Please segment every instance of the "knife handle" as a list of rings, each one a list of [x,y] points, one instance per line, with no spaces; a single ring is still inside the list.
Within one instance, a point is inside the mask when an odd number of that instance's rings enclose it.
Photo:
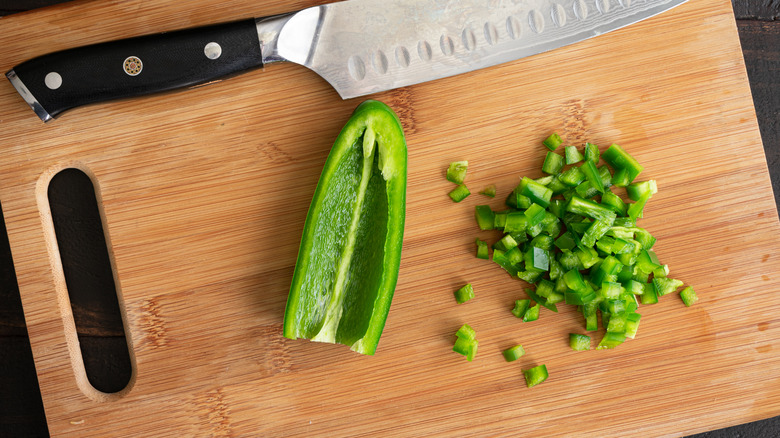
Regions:
[[[7,73],[9,79],[42,120],[47,121],[66,110],[82,105],[138,96],[192,86],[221,79],[263,65],[260,42],[254,18],[234,22],[143,36],[86,46],[43,55],[20,64]]]

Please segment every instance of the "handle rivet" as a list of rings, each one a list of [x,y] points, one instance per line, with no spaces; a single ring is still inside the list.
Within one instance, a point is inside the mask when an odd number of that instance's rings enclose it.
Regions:
[[[143,64],[139,57],[134,56],[130,56],[124,60],[123,65],[124,70],[128,75],[132,76],[136,76],[141,73],[143,68]]]
[[[222,52],[221,46],[215,42],[209,42],[204,48],[204,53],[207,58],[211,60],[214,60],[220,57]]]
[[[60,74],[56,72],[50,72],[45,76],[44,81],[45,84],[49,89],[54,90],[58,89],[62,84],[62,78]]]

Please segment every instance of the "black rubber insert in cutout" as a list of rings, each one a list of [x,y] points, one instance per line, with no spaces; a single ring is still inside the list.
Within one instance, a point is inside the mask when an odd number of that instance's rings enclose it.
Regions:
[[[101,392],[114,393],[125,388],[130,381],[132,368],[111,265],[103,226],[92,180],[81,170],[70,168],[60,172],[53,177],[48,188],[48,197],[59,251],[87,377],[93,387]]]

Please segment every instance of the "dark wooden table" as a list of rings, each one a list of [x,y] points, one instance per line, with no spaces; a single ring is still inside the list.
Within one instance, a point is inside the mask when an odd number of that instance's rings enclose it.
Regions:
[[[0,223],[0,437],[29,437],[48,436],[47,426],[28,338],[10,250],[3,219]],[[757,115],[777,205],[780,211],[780,0],[732,0]],[[79,321],[79,337],[87,370],[95,387],[110,392],[123,388],[128,372],[123,369],[127,353],[121,325],[111,314],[112,302],[102,297],[114,295],[112,279],[85,275],[79,269],[80,257],[92,257],[89,248],[75,254],[70,267],[75,281],[84,283],[87,292],[76,301],[72,296],[74,317]],[[780,416],[769,419],[700,434],[695,437],[780,437]],[[63,2],[67,0],[0,0],[0,16]],[[100,230],[100,222],[96,211],[90,216],[86,207],[87,217],[71,218],[71,224],[64,224],[65,228],[75,224],[88,228]],[[85,196],[68,200],[70,204],[94,205],[94,201]],[[62,184],[81,185],[76,175],[66,176]],[[106,288],[110,289],[108,294],[101,294]],[[770,374],[778,370],[766,370]],[[106,275],[111,277],[109,268]]]

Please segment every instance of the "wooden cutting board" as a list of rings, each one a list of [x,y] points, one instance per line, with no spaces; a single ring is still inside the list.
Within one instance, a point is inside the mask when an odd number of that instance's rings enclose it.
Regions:
[[[0,193],[49,427],[53,436],[337,436],[682,435],[780,415],[780,275],[780,230],[731,6],[729,0],[692,0],[678,8],[628,28],[551,52],[481,71],[375,95],[398,111],[409,138],[408,213],[400,278],[378,354],[366,358],[340,346],[288,340],[281,336],[282,316],[306,211],[330,145],[360,99],[344,101],[315,74],[296,65],[277,65],[199,89],[76,109],[44,126],[5,80],[0,82]],[[521,176],[538,177],[545,151],[539,140],[556,130],[572,145],[620,143],[646,166],[641,179],[657,179],[659,188],[640,223],[659,239],[655,249],[674,277],[694,286],[701,301],[687,309],[675,294],[639,310],[643,317],[638,337],[611,351],[574,352],[568,348],[567,333],[583,331],[581,317],[568,305],[557,314],[543,310],[539,321],[521,324],[509,311],[525,286],[490,262],[474,259],[474,237],[496,238],[474,226],[473,206],[487,203],[497,208]],[[68,166],[86,170],[98,189],[134,363],[134,379],[125,391],[107,396],[90,387],[84,374],[47,205],[46,188],[50,177]],[[192,0],[187,2],[149,1],[76,2],[0,19],[0,71],[37,55],[93,42],[298,9],[317,1]],[[443,171],[451,160],[470,161],[467,183],[476,192],[460,204],[451,203]],[[451,351],[455,330],[465,322],[474,327],[481,342],[477,359],[471,363]],[[551,377],[540,386],[527,390],[520,370],[546,363]],[[451,293],[465,282],[473,283],[477,298],[457,306]],[[516,363],[505,363],[500,351],[519,342],[528,354]],[[490,182],[497,185],[500,195],[492,201],[475,193]]]

